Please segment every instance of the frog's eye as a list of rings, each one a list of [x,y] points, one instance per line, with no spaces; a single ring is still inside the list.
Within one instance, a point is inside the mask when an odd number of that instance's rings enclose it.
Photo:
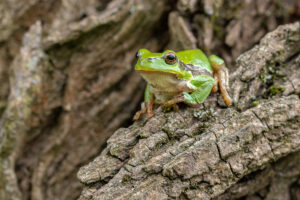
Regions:
[[[165,57],[165,61],[166,63],[171,65],[175,64],[177,59],[176,58],[176,54],[174,52],[170,52],[166,54]]]

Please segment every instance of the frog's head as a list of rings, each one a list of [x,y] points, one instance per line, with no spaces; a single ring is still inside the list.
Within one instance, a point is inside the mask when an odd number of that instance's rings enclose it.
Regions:
[[[160,53],[153,53],[146,49],[141,49],[137,52],[136,56],[138,59],[137,63],[135,66],[135,70],[143,74],[144,73],[150,73],[152,72],[159,73],[168,75],[173,74],[171,75],[176,75],[177,78],[182,79],[189,79],[192,75],[190,72],[186,71],[181,68],[180,64],[175,52],[171,50],[165,50],[164,52]]]

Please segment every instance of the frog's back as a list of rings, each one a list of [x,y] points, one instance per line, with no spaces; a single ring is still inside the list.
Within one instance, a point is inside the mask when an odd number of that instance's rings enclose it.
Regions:
[[[211,72],[212,74],[213,70],[207,57],[200,49],[195,49],[191,50],[186,50],[178,52],[176,54],[179,60],[185,63],[186,64],[190,64],[194,66],[204,68],[210,72]]]

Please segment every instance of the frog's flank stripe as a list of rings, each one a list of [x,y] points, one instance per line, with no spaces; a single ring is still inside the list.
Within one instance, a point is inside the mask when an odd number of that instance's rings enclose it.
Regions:
[[[184,68],[183,70],[190,71],[192,71],[194,75],[204,75],[213,76],[213,74],[206,69],[201,67],[195,66],[190,64],[186,64],[179,60],[178,61],[180,65],[180,66]]]

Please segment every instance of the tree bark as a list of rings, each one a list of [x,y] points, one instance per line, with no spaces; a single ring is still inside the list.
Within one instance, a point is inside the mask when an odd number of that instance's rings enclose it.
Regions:
[[[80,198],[82,200],[93,199],[219,199],[255,198],[260,199],[299,199],[300,163],[300,69],[300,23],[294,23],[289,25],[281,26],[264,37],[259,44],[239,57],[237,61],[237,69],[231,77],[233,92],[234,106],[225,109],[219,95],[211,95],[201,108],[181,108],[179,112],[164,113],[160,109],[156,109],[154,118],[138,121],[128,128],[120,129],[113,134],[107,142],[107,146],[95,160],[80,169],[78,176],[81,182],[87,185]]]
[[[10,200],[31,199],[77,199],[83,187],[75,177],[80,166],[87,163],[101,153],[94,162],[96,171],[90,171],[90,167],[82,168],[79,174],[80,180],[90,186],[85,189],[80,198],[84,198],[96,187],[106,188],[117,176],[125,170],[130,174],[123,179],[134,186],[153,179],[142,175],[142,163],[151,158],[140,158],[144,154],[155,158],[154,154],[164,156],[163,152],[173,145],[183,142],[183,146],[173,151],[174,157],[188,147],[203,148],[196,143],[214,126],[223,126],[234,117],[248,120],[248,115],[259,124],[260,130],[268,144],[275,145],[273,159],[276,166],[280,157],[284,157],[292,152],[291,147],[283,147],[287,153],[276,155],[277,141],[287,134],[293,137],[298,120],[297,113],[289,115],[287,111],[293,108],[295,113],[299,94],[299,59],[297,55],[297,24],[287,26],[290,32],[281,30],[282,36],[278,35],[279,47],[272,36],[260,44],[267,49],[253,49],[241,57],[236,66],[233,61],[243,52],[258,42],[265,33],[274,29],[280,24],[299,20],[299,1],[293,0],[284,2],[273,0],[260,1],[184,0],[173,1],[169,0],[110,0],[101,1],[95,0],[52,0],[48,1],[28,0],[17,1],[16,0],[0,1],[0,137],[0,199]],[[215,109],[208,111],[201,109],[181,108],[179,113],[163,113],[158,109],[154,118],[148,121],[141,121],[126,129],[120,129],[108,142],[108,146],[103,150],[106,140],[114,131],[123,126],[129,126],[134,112],[138,109],[142,96],[144,84],[139,75],[133,72],[132,67],[135,61],[134,54],[140,48],[147,48],[154,51],[170,48],[176,50],[195,48],[204,49],[207,54],[214,53],[224,58],[232,72],[238,68],[231,78],[235,106],[226,110],[218,95],[213,95],[202,107]],[[223,179],[198,181],[199,177],[192,175],[195,171],[190,171],[190,180],[186,181],[179,172],[171,167],[162,171],[160,164],[149,167],[150,172],[144,171],[159,182],[153,182],[156,188],[163,180],[166,185],[172,183],[175,188],[191,188],[190,194],[182,192],[181,198],[186,198],[199,192],[198,188],[205,187],[207,191],[213,191],[210,181],[217,181],[216,185],[223,185]],[[277,180],[286,181],[285,188],[292,195],[299,196],[299,184],[288,177],[284,179],[278,174],[283,173],[279,163],[277,170],[262,162],[260,167],[265,169],[254,176],[265,180],[266,187],[261,190],[278,192],[279,185],[271,184],[277,174]],[[241,187],[234,188],[238,180],[256,170],[245,167],[245,171],[240,171],[239,167],[246,164],[236,164],[235,152],[227,152],[225,144],[224,152],[220,151],[223,161],[212,161],[224,168],[231,167],[228,174],[236,172],[230,183],[226,199],[237,194]],[[262,105],[266,108],[287,114],[273,118],[267,115],[259,121],[260,111]],[[217,148],[218,141],[224,141],[229,134],[213,135],[214,140],[207,144]],[[240,147],[254,149],[251,138],[249,144],[236,144]],[[140,178],[133,177],[130,170],[140,170],[139,174]],[[258,133],[251,136],[258,143],[262,134]],[[297,154],[288,159],[296,166]],[[273,122],[288,131],[273,128]],[[248,195],[246,182],[241,182],[244,187],[244,193]],[[147,143],[147,149],[141,149],[136,145],[142,145]],[[287,137],[284,144],[289,145],[292,139]],[[211,163],[200,170],[210,169]],[[139,158],[132,163],[128,162],[132,158]],[[249,110],[252,104],[258,106]],[[145,130],[142,134],[136,130]],[[286,66],[281,71],[279,66]],[[213,131],[208,134],[219,134]],[[291,163],[291,174],[294,169]],[[271,122],[263,122],[269,118]],[[161,195],[155,192],[151,195]],[[96,198],[97,192],[92,195]]]

